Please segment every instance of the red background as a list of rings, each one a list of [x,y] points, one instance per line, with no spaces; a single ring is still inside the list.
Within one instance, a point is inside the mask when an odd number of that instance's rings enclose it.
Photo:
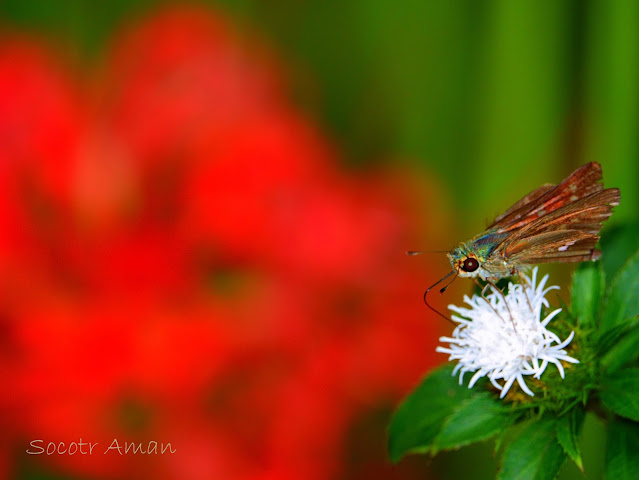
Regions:
[[[404,257],[404,250],[433,244],[447,249],[446,191],[431,176],[410,174],[389,158],[379,170],[347,171],[340,151],[290,98],[285,65],[257,38],[237,31],[223,16],[195,7],[159,11],[119,31],[103,59],[92,69],[83,69],[35,36],[4,31],[0,44],[0,319],[1,343],[0,468],[4,477],[34,478],[41,471],[78,478],[252,479],[425,478],[420,461],[390,467],[385,452],[385,429],[393,407],[430,367],[445,358],[434,353],[437,337],[446,327],[421,304],[422,291],[446,272],[445,259]],[[30,440],[101,442],[95,455],[26,455]],[[115,437],[121,442],[170,442],[177,453],[153,456],[101,454]]]

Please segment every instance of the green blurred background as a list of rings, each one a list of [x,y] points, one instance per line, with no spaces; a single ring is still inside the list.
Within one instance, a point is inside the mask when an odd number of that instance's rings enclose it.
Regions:
[[[574,168],[591,160],[602,163],[606,186],[620,187],[623,198],[612,219],[616,223],[639,219],[639,2],[627,1],[416,1],[412,0],[296,1],[228,0],[208,3],[226,11],[242,29],[259,33],[284,60],[296,103],[320,124],[337,145],[350,169],[365,169],[392,160],[425,175],[436,175],[448,190],[442,202],[455,218],[452,234],[463,240],[479,232],[491,219],[524,194],[544,182],[558,182]],[[113,30],[165,2],[142,0],[113,0],[106,2],[30,0],[3,0],[0,4],[2,23],[45,37],[82,64],[91,64],[101,55]],[[472,478],[493,478],[494,470],[490,444],[437,458],[432,467],[444,478],[468,478],[468,467],[472,467]],[[585,464],[590,478],[599,478],[601,425],[592,420],[586,427]],[[573,466],[564,468],[563,478],[582,478]],[[453,245],[427,246],[448,249]]]
[[[448,1],[376,0],[341,2],[331,0],[306,2],[294,1],[227,0],[206,2],[227,11],[241,26],[260,32],[287,61],[296,101],[323,124],[354,166],[363,168],[391,157],[437,173],[450,188],[450,199],[456,208],[460,235],[471,236],[496,214],[542,182],[557,182],[578,165],[594,160],[602,163],[606,185],[622,188],[622,204],[615,212],[615,221],[637,218],[639,203],[639,141],[639,3],[631,1]],[[4,21],[28,30],[46,33],[66,50],[86,62],[98,57],[114,28],[165,2],[145,0],[112,0],[104,3],[69,0],[64,2],[3,0],[0,11]]]

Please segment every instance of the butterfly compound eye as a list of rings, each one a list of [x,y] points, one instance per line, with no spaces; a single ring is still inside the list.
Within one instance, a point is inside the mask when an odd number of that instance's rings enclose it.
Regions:
[[[473,272],[479,268],[479,263],[477,259],[468,257],[470,258],[465,259],[461,267],[465,272]]]

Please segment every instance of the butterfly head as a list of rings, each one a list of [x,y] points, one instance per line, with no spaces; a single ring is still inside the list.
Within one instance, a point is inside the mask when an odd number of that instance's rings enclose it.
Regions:
[[[483,259],[479,257],[474,253],[469,251],[464,244],[456,248],[451,252],[448,255],[451,265],[460,277],[474,277],[479,275],[483,277],[482,273],[483,271],[482,267]]]

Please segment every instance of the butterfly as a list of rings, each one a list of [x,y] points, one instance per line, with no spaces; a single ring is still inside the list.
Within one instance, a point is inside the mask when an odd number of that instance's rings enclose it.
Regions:
[[[426,299],[428,291],[451,275],[466,277],[478,277],[493,284],[501,278],[519,274],[520,269],[542,263],[596,261],[602,253],[596,248],[602,223],[610,217],[613,207],[620,204],[620,189],[603,187],[601,166],[595,161],[579,167],[559,184],[545,184],[532,191],[497,217],[486,230],[468,241],[462,243],[447,254],[453,271],[427,289],[423,298],[432,310]],[[442,293],[452,282],[440,290]]]

